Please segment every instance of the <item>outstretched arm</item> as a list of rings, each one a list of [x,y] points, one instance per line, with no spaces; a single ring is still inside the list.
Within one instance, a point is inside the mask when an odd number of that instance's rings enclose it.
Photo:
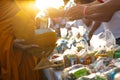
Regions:
[[[81,19],[81,18],[85,17],[85,18],[94,20],[103,22],[104,21],[109,21],[114,13],[115,12],[119,10],[120,10],[120,0],[109,0],[104,3],[97,4],[88,6],[85,10],[85,6],[84,8],[85,5],[80,5],[80,4],[69,9],[65,14],[65,16],[69,18],[71,20]]]
[[[104,3],[98,4],[91,6],[88,7],[86,11],[86,16],[85,17],[89,19],[93,19],[94,20],[103,22],[104,20],[106,22],[110,20],[115,12],[119,10],[120,10],[120,1],[118,0],[109,0]]]
[[[100,27],[101,23],[101,22],[96,21],[93,26],[89,32],[88,36],[89,38],[90,39],[91,39],[95,31]]]

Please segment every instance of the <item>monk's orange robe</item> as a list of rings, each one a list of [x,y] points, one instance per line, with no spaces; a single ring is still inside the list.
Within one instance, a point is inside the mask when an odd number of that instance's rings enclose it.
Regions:
[[[13,49],[13,44],[14,36],[12,22],[13,16],[15,16],[20,10],[17,6],[14,0],[0,0],[0,80],[42,80],[42,73],[39,71],[34,71],[32,70],[35,66],[36,65],[34,57],[31,55],[26,54],[25,52],[19,49]],[[44,78],[43,80],[45,80]]]

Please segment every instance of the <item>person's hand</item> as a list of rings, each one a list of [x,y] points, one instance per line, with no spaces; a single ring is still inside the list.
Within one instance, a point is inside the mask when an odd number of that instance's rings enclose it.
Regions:
[[[35,44],[26,45],[24,44],[25,40],[23,39],[15,39],[13,43],[14,48],[18,48],[24,50],[26,50],[34,48],[39,48],[39,46]]]
[[[64,12],[64,10],[62,9],[51,8],[47,8],[46,13],[47,11],[48,16],[52,18],[62,17]]]
[[[69,20],[75,20],[83,18],[85,18],[97,21],[104,22],[108,22],[110,19],[111,21],[111,19],[113,15],[116,11],[116,9],[110,7],[110,6],[102,4],[98,4],[90,6],[87,6],[86,10],[85,7],[87,5],[79,5],[81,4],[77,5],[69,9],[65,12],[65,17]]]
[[[83,14],[83,10],[84,6],[82,5],[78,5],[74,6],[66,11],[64,16],[69,20],[75,20],[80,19],[84,17]]]

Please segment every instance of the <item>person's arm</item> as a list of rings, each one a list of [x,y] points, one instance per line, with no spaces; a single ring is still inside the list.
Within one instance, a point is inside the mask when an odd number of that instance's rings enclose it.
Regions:
[[[97,0],[94,0],[96,1],[86,4],[89,6],[96,5],[94,4],[99,4],[101,3]]]
[[[89,6],[86,8],[85,9],[84,5],[80,5],[80,4],[71,8],[66,12],[65,16],[69,18],[69,20],[74,20],[83,18],[83,17],[97,21],[109,21],[114,13],[115,12],[119,10],[120,10],[120,0],[109,0],[104,3],[97,4]]]
[[[94,25],[93,23],[92,25],[93,21],[92,20],[86,19],[85,18],[83,19],[82,20],[87,27],[91,27],[91,28],[88,34],[89,39],[91,39],[93,34],[94,34],[94,33],[99,27],[101,23],[102,22],[95,21]],[[93,25],[92,27],[90,26]]]
[[[92,24],[92,20],[84,18],[82,20],[84,24],[88,27],[90,27]]]
[[[105,21],[106,22],[110,20],[113,15],[116,11],[120,10],[120,1],[116,0],[109,0],[104,3],[99,4],[91,6],[88,7],[86,11],[86,18],[91,19],[98,21]]]
[[[25,41],[22,39],[15,39],[13,42],[13,48],[16,49],[26,50],[34,48],[39,48],[39,45],[35,44],[31,44],[27,45],[24,44]]]
[[[53,8],[49,8],[46,10],[49,16],[49,17],[53,18],[62,17],[64,16],[64,9],[59,9]]]
[[[94,32],[98,29],[101,24],[101,22],[98,22],[96,21],[93,26],[89,32],[88,36],[89,38],[90,39],[91,39]]]

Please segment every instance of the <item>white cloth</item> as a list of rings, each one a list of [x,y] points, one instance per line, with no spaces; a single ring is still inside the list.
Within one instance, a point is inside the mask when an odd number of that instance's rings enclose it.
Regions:
[[[62,71],[60,70],[55,70],[52,68],[47,68],[49,69],[44,69],[45,76],[46,76],[48,80],[62,80],[61,73],[62,75]]]
[[[104,31],[104,26],[105,26],[110,30],[113,34],[115,37],[116,38],[120,38],[120,11],[116,12],[115,13],[109,22],[104,22],[103,23],[103,24],[101,24],[99,28],[94,32],[94,35],[100,34],[99,33]],[[106,24],[107,25],[104,25],[104,23]]]

